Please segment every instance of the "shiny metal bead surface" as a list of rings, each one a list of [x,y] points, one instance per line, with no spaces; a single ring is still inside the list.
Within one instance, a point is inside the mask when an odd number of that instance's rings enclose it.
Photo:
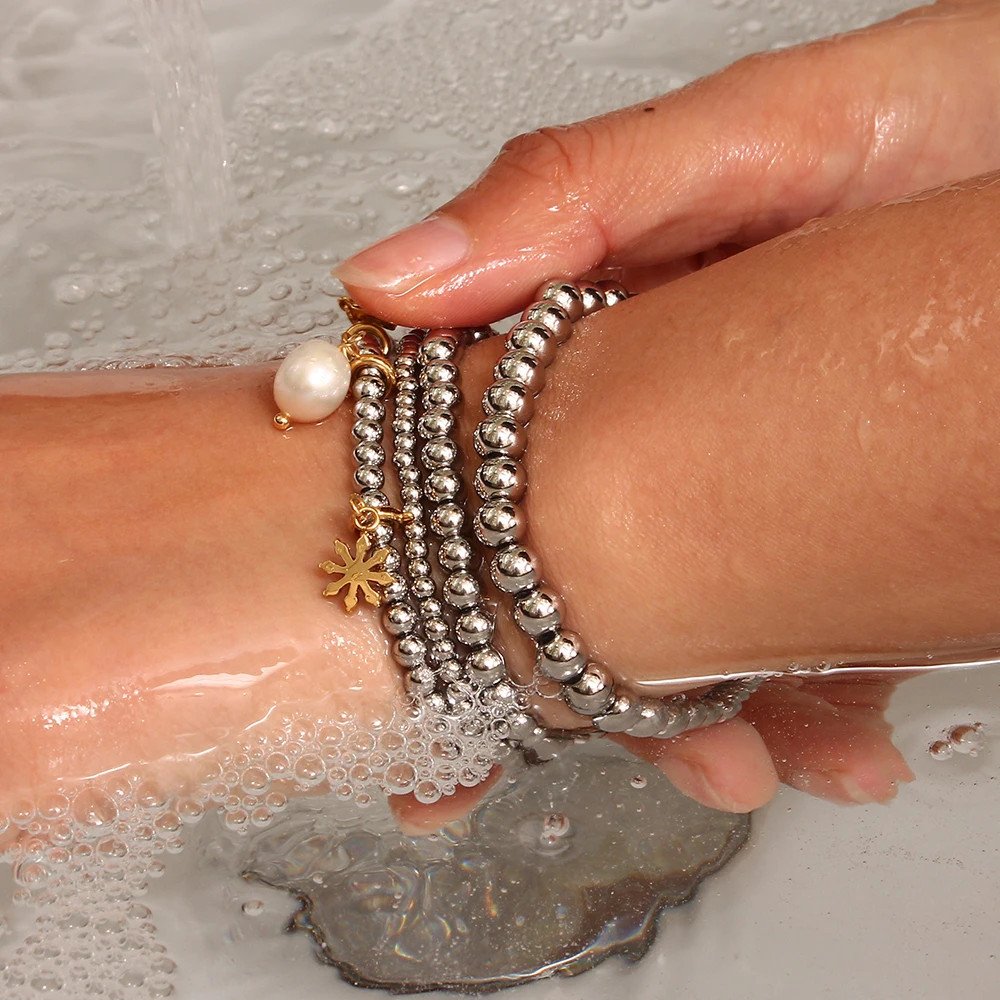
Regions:
[[[642,738],[655,737],[668,721],[664,709],[663,702],[653,699],[643,698],[639,700],[639,715],[626,731],[630,735]]]
[[[456,365],[450,361],[438,360],[424,366],[420,373],[420,384],[425,387],[435,384],[452,384],[459,381],[459,371]]]
[[[361,465],[356,468],[354,475],[355,482],[360,489],[380,489],[384,483],[385,479],[383,470],[379,467],[365,465]]]
[[[477,603],[480,599],[481,593],[478,583],[473,575],[467,571],[459,571],[449,575],[443,586],[443,598],[446,603],[457,608],[465,608]]]
[[[423,630],[425,638],[432,643],[446,639],[450,632],[450,628],[447,622],[444,618],[437,616],[432,617],[425,617],[423,620]]]
[[[383,615],[383,626],[391,635],[399,637],[412,633],[418,625],[418,617],[414,609],[407,604],[402,602],[388,605]]]
[[[580,286],[580,288],[585,316],[588,316],[602,309],[606,306],[606,302],[603,291],[595,284],[586,284]]]
[[[526,473],[518,461],[504,456],[493,456],[485,459],[478,469],[475,478],[475,488],[480,497],[487,500],[497,497],[502,497],[516,502],[523,496],[527,486]]]
[[[425,400],[428,407],[442,407],[450,409],[455,407],[462,398],[460,390],[457,385],[446,383],[438,383],[425,388]]]
[[[425,495],[432,503],[439,503],[453,500],[461,495],[463,488],[463,480],[458,472],[450,468],[439,468],[431,471],[427,476],[425,482]]]
[[[362,374],[354,378],[351,388],[354,398],[359,400],[365,398],[379,400],[384,399],[387,393],[386,383],[381,376],[372,374]]]
[[[507,414],[526,424],[530,419],[534,406],[534,398],[532,390],[526,385],[513,379],[505,378],[494,382],[486,391],[483,398],[483,409],[486,414]]]
[[[538,290],[537,299],[555,302],[564,309],[571,322],[575,323],[584,316],[583,298],[580,289],[572,282],[555,280],[544,285]]]
[[[352,433],[358,441],[377,442],[381,441],[383,436],[383,432],[381,424],[371,420],[363,419],[359,419],[352,425]]]
[[[561,628],[562,602],[555,593],[541,586],[532,588],[516,595],[513,602],[513,618],[518,627],[529,636],[538,637]]]
[[[573,324],[565,310],[555,302],[550,300],[535,302],[522,312],[521,322],[538,323],[549,329],[559,344],[564,343],[572,333]]]
[[[539,646],[536,667],[546,677],[564,684],[571,683],[581,677],[586,664],[586,652],[581,638],[577,633],[560,628],[556,633]]]
[[[385,462],[385,452],[381,444],[370,442],[359,442],[354,451],[354,458],[358,464],[363,465],[382,466]]]
[[[520,540],[525,531],[525,520],[523,514],[515,503],[502,497],[485,501],[477,512],[474,529],[477,537],[484,545],[495,548]]]
[[[413,696],[428,695],[434,690],[436,679],[435,673],[429,665],[422,664],[410,670],[405,676],[404,683],[407,691]]]
[[[557,346],[557,341],[550,331],[540,323],[520,323],[512,327],[507,336],[506,343],[509,350],[524,350],[536,355],[544,366],[551,364],[555,357]]]
[[[453,359],[457,349],[456,343],[453,339],[437,337],[430,335],[424,339],[419,348],[418,355],[421,362],[426,365],[436,361],[449,361]]]
[[[467,662],[472,680],[478,684],[486,686],[494,684],[505,676],[506,668],[503,656],[495,649],[489,646],[484,646],[470,652]]]
[[[502,380],[508,379],[526,386],[533,395],[537,395],[544,386],[545,378],[545,368],[536,355],[528,351],[514,350],[506,353],[501,357],[494,369],[495,379]]]
[[[531,739],[539,728],[537,722],[532,716],[527,713],[522,712],[513,715],[508,719],[509,727],[510,737],[519,742],[523,742]]]
[[[448,571],[452,571],[468,569],[475,559],[475,551],[471,542],[466,538],[459,536],[453,536],[442,541],[438,550],[438,561],[442,568]]]
[[[616,281],[608,279],[604,279],[596,283],[598,287],[604,295],[605,300],[608,307],[612,307],[625,301],[630,297],[628,292],[622,284]]]
[[[450,435],[454,428],[454,415],[446,408],[440,406],[427,411],[419,418],[418,429],[422,438],[427,439],[443,436]]]
[[[449,467],[454,465],[458,459],[459,453],[457,444],[448,437],[443,436],[430,439],[423,446],[421,450],[421,457],[425,466],[430,469]]]
[[[454,643],[448,639],[440,639],[430,644],[428,648],[428,656],[431,661],[436,664],[440,664],[456,657],[456,649]]]
[[[404,546],[404,554],[408,560],[426,559],[428,554],[428,546],[424,539],[409,537]]]
[[[540,578],[540,571],[537,559],[529,550],[520,544],[514,543],[499,550],[492,560],[490,574],[495,585],[502,591],[509,594],[514,594],[536,585]]]
[[[611,702],[614,695],[613,682],[605,668],[598,664],[592,662],[587,664],[581,676],[574,682],[564,689],[564,699],[576,712],[591,717],[601,714]]]
[[[465,513],[460,505],[453,503],[444,503],[437,507],[430,515],[429,520],[432,532],[441,538],[457,534],[461,531],[465,518]]]
[[[398,638],[393,644],[392,651],[395,660],[404,667],[412,667],[422,663],[425,659],[427,651],[426,643],[420,637],[413,635],[409,635]]]
[[[456,658],[451,658],[437,665],[437,673],[441,680],[447,683],[451,683],[459,681],[463,679],[465,673],[462,662]]]
[[[376,399],[370,398],[363,398],[356,401],[354,410],[356,418],[367,419],[382,424],[385,419],[385,409],[383,403]]]
[[[401,559],[399,553],[393,549],[387,555],[383,562],[383,567],[386,572],[394,575],[398,574],[401,568]]]
[[[422,618],[427,619],[443,616],[444,608],[443,604],[437,597],[430,597],[420,601],[417,608]]]
[[[474,433],[474,448],[482,458],[494,454],[515,458],[521,457],[525,449],[527,437],[524,429],[513,416],[505,414],[493,414],[479,424]]]
[[[621,691],[616,693],[614,698],[603,712],[593,718],[593,722],[602,732],[611,733],[620,733],[625,732],[638,721],[642,705],[641,700],[627,692]]]
[[[480,646],[489,642],[493,636],[494,624],[492,618],[481,610],[473,609],[460,614],[456,621],[456,634],[458,641],[468,646]]]
[[[686,732],[690,728],[688,714],[669,701],[662,703],[661,714],[661,725],[655,736],[660,739],[668,739]]]
[[[383,586],[382,591],[384,599],[390,603],[394,603],[403,600],[406,596],[408,592],[408,586],[405,580],[401,577],[396,576],[392,583]],[[388,573],[393,571],[386,570]]]
[[[435,590],[435,585],[433,579],[429,577],[421,577],[413,580],[410,586],[414,597],[420,600],[434,596]]]

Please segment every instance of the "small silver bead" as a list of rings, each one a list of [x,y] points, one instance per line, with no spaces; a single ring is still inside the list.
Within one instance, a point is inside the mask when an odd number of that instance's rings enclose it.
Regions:
[[[391,548],[383,561],[383,567],[385,571],[396,576],[401,568],[401,558],[398,552]]]
[[[441,601],[434,597],[421,600],[418,605],[418,609],[420,614],[425,620],[431,618],[443,616],[443,605]]]
[[[362,491],[360,495],[363,502],[370,506],[377,507],[384,507],[389,505],[389,501],[385,493],[378,489],[367,489]]]
[[[505,676],[506,670],[503,656],[494,648],[490,646],[484,646],[470,652],[467,661],[468,667],[472,680],[480,685],[487,686],[494,684]],[[531,720],[532,726],[536,724]]]
[[[662,701],[642,697],[639,701],[639,711],[635,720],[626,730],[627,734],[640,738],[646,738],[656,736],[663,727],[667,721],[664,712],[664,706]]]
[[[479,646],[484,645],[490,641],[493,635],[494,625],[492,618],[481,610],[473,609],[459,615],[456,621],[456,636],[459,642],[468,646]]]
[[[414,597],[420,600],[434,596],[435,591],[435,585],[433,579],[429,577],[421,577],[412,581],[410,586]]]
[[[408,604],[400,602],[388,605],[383,615],[383,626],[391,635],[399,637],[410,634],[416,629],[418,622],[417,616],[413,608]]]
[[[449,634],[450,628],[446,620],[440,617],[423,618],[423,631],[427,640],[431,642],[437,642],[445,639]]]
[[[372,374],[361,374],[354,379],[352,385],[352,392],[355,399],[372,399],[381,400],[385,398],[387,389],[386,384],[381,376]]]
[[[538,561],[528,549],[521,545],[514,543],[499,550],[493,559],[490,569],[490,575],[498,589],[510,595],[535,586],[540,578]]]
[[[420,470],[414,466],[410,467],[399,468],[397,477],[402,485],[414,485],[420,482]]]
[[[535,587],[515,596],[513,603],[513,613],[514,621],[522,631],[533,637],[538,637],[561,628],[562,603],[557,595],[543,587]]]
[[[426,559],[428,552],[428,547],[425,541],[411,538],[406,543],[404,547],[404,554],[408,560],[422,559]]]
[[[421,362],[426,365],[439,361],[449,361],[454,357],[457,347],[456,343],[449,338],[429,337],[420,345],[418,354]]]
[[[543,366],[548,366],[554,359],[558,343],[551,331],[540,323],[522,323],[513,326],[507,336],[506,343],[508,350],[524,350],[536,356]]]
[[[524,428],[511,416],[503,414],[496,414],[481,422],[474,433],[474,448],[482,458],[494,453],[513,458],[519,458],[525,450],[527,438]]]
[[[417,579],[431,577],[432,571],[430,562],[425,558],[415,558],[410,560],[409,565],[409,572],[411,577],[414,581]]]
[[[464,670],[461,661],[456,658],[452,658],[443,662],[437,666],[437,672],[439,677],[447,683],[453,683],[461,680],[464,675]]]
[[[393,656],[400,665],[407,667],[416,666],[425,660],[426,652],[426,643],[416,635],[408,635],[398,638],[393,644]]]
[[[440,664],[456,657],[456,648],[453,642],[447,639],[441,639],[432,643],[429,648],[429,657],[433,663]]]
[[[391,527],[385,523],[381,523],[375,528],[371,532],[376,547],[384,547],[390,545],[393,539],[393,531]]]
[[[607,306],[610,307],[621,303],[629,298],[629,294],[623,285],[615,281],[606,279],[597,282],[597,286],[603,293]]]
[[[436,681],[435,673],[431,667],[424,663],[407,672],[404,683],[407,690],[412,696],[429,695],[434,689]]]
[[[435,407],[425,412],[418,422],[419,434],[425,439],[450,435],[454,428],[454,417],[450,411],[441,407]]]
[[[434,509],[430,516],[430,523],[431,529],[438,537],[447,537],[460,533],[464,524],[465,514],[461,506],[455,503],[444,503]]]
[[[606,303],[603,292],[596,284],[585,284],[580,287],[584,310],[584,315],[588,316],[606,307]]]
[[[417,439],[415,434],[411,432],[397,432],[395,438],[394,444],[397,452],[412,452],[416,449],[417,443]]]
[[[380,489],[384,483],[385,479],[383,470],[379,467],[363,465],[357,468],[354,473],[354,480],[360,489]]]
[[[567,340],[572,333],[573,323],[564,309],[553,301],[545,300],[533,304],[522,312],[521,320],[524,322],[541,324],[550,330],[556,341],[561,344]]]
[[[405,377],[398,380],[396,384],[397,404],[397,408],[401,405],[413,405],[412,401],[415,397],[420,387],[419,381],[413,377]]]
[[[588,716],[595,716],[601,714],[611,702],[614,696],[613,683],[608,673],[600,664],[588,663],[580,677],[564,690],[564,699],[576,712]]]
[[[435,437],[425,443],[421,451],[421,455],[424,465],[429,469],[449,467],[455,464],[458,458],[458,448],[455,442],[447,437]]]
[[[356,401],[354,409],[356,418],[371,420],[381,424],[385,418],[385,407],[379,400],[371,398],[363,398]]]
[[[445,570],[454,571],[468,569],[475,556],[475,552],[470,541],[461,536],[453,536],[442,541],[438,550],[438,562]]]
[[[564,684],[573,682],[583,674],[586,661],[586,653],[580,636],[574,632],[561,629],[538,648],[537,670],[545,676]]]
[[[544,386],[545,378],[545,368],[541,363],[537,356],[530,352],[521,350],[516,350],[508,352],[501,357],[494,369],[494,378],[513,380],[526,386],[532,394],[537,395]]]
[[[354,456],[357,462],[361,465],[383,466],[385,460],[385,452],[382,446],[375,443],[362,441],[354,448]]]
[[[453,384],[459,380],[459,369],[450,361],[442,361],[429,362],[420,373],[420,384],[425,387],[435,384]]]
[[[402,600],[407,595],[408,587],[405,580],[399,577],[395,577],[393,582],[382,587],[382,593],[384,598],[387,602],[394,603]]]
[[[486,391],[483,398],[483,409],[486,414],[509,414],[522,423],[528,423],[533,411],[533,394],[527,385],[509,378],[495,381]]]
[[[478,583],[473,575],[467,571],[459,571],[449,575],[443,586],[443,598],[445,602],[454,607],[459,608],[469,607],[479,602],[481,594]]]
[[[524,495],[527,485],[526,473],[518,461],[504,456],[493,456],[485,459],[476,472],[475,487],[478,494],[485,500],[500,497],[516,502]]]
[[[511,501],[501,497],[486,501],[477,512],[474,529],[477,537],[483,544],[495,548],[520,540],[523,536],[526,528],[525,518],[519,508]]]
[[[461,391],[457,385],[446,383],[440,383],[426,387],[424,396],[425,402],[428,408],[442,407],[448,409],[454,408],[461,399]]]
[[[404,528],[407,537],[415,541],[424,540],[426,536],[426,527],[421,521],[414,521],[407,524]]]
[[[484,700],[489,704],[496,706],[507,706],[515,703],[517,696],[517,692],[513,686],[506,680],[502,680],[484,694]]]
[[[418,486],[409,485],[401,487],[400,491],[400,495],[402,503],[409,506],[422,504],[423,494]],[[409,522],[406,526],[407,530],[411,530],[419,522]]]
[[[471,697],[470,693],[463,688],[455,685],[451,685],[447,688],[445,693],[451,715],[460,716],[469,714],[475,707]]]
[[[584,308],[580,290],[573,282],[556,280],[549,282],[540,289],[537,297],[541,300],[554,301],[563,308],[573,324],[583,317]]]
[[[602,731],[608,733],[618,733],[625,732],[631,726],[638,721],[642,704],[641,700],[623,691],[617,692],[614,699],[604,711],[593,719],[595,725]]]
[[[393,431],[397,434],[410,434],[414,432],[416,428],[416,422],[415,417],[396,414],[392,423]]]
[[[431,502],[438,503],[454,500],[461,495],[463,488],[463,481],[461,475],[455,470],[448,468],[433,469],[427,476],[424,486],[425,495]]]
[[[392,458],[392,462],[397,470],[407,470],[416,468],[416,457],[412,452],[401,450],[397,447]]]
[[[352,431],[353,435],[357,440],[377,443],[381,441],[383,437],[383,429],[381,424],[371,420],[363,419],[359,419],[353,424]]]
[[[427,695],[424,703],[428,711],[433,715],[443,715],[449,713],[449,706],[444,696],[437,692],[432,692]]]

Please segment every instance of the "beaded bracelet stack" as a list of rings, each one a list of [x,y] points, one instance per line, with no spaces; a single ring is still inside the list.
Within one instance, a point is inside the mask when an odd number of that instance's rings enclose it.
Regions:
[[[617,282],[579,285],[557,280],[546,285],[507,335],[506,348],[483,399],[483,417],[473,436],[479,462],[473,479],[480,503],[472,516],[463,503],[462,453],[455,435],[456,408],[461,398],[457,360],[462,345],[488,335],[485,330],[412,332],[395,342],[386,333],[392,327],[364,314],[349,299],[341,302],[352,324],[337,349],[323,340],[305,343],[287,356],[275,379],[275,399],[282,410],[274,420],[279,429],[328,417],[351,389],[354,397],[355,486],[351,502],[358,537],[354,552],[341,540],[334,545],[341,562],[325,561],[320,568],[338,579],[325,587],[325,596],[343,596],[350,612],[362,598],[371,605],[384,605],[383,620],[409,692],[443,713],[469,710],[471,689],[506,702],[515,696],[502,653],[493,645],[494,613],[476,573],[481,558],[471,535],[493,553],[489,573],[495,587],[509,598],[513,622],[536,644],[536,674],[559,685],[565,704],[599,731],[665,739],[734,717],[760,681],[743,679],[721,682],[700,696],[678,695],[663,699],[637,696],[617,686],[606,668],[590,659],[578,634],[564,627],[563,601],[542,579],[538,558],[523,542],[527,525],[520,502],[528,486],[521,460],[533,404],[559,346],[569,338],[577,321],[628,296]],[[384,490],[386,404],[393,393],[392,460],[399,483],[400,508],[392,507]],[[528,713],[512,714],[510,740],[527,747],[545,738],[546,732]]]

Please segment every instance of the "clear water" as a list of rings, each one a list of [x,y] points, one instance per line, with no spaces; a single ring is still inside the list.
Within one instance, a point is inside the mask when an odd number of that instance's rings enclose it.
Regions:
[[[193,0],[133,0],[133,11],[105,2],[10,5],[1,103],[0,294],[7,320],[0,329],[0,371],[63,369],[117,357],[131,364],[171,356],[255,359],[338,321],[327,266],[372,238],[422,215],[474,177],[503,137],[544,122],[570,120],[671,88],[740,54],[877,17],[903,4],[816,3],[770,0],[496,3],[481,0],[456,19],[451,5],[425,0],[339,5],[335,21],[327,3],[206,3],[219,79]],[[0,907],[0,973],[10,997],[96,992],[111,996],[261,997],[275,995],[326,996],[340,988],[299,938],[277,934],[291,910],[286,897],[240,883],[220,833],[266,829],[289,808],[284,780],[357,802],[382,787],[415,788],[423,778],[428,799],[480,775],[497,747],[484,745],[469,774],[450,773],[430,746],[415,755],[425,772],[402,770],[378,740],[400,736],[396,721],[384,733],[325,731],[343,720],[306,718],[291,713],[259,742],[229,748],[179,797],[136,774],[113,775],[103,786],[24,805],[4,821],[25,831],[10,877],[12,897],[35,906]],[[919,778],[891,811],[868,808],[830,822],[829,807],[786,794],[760,818],[755,844],[709,887],[695,908],[665,921],[656,953],[627,974],[631,993],[661,997],[664,980],[702,997],[753,997],[929,995],[956,983],[985,995],[995,978],[996,900],[1000,886],[995,830],[997,672],[926,677],[904,686],[893,710],[901,743]],[[524,988],[540,996],[600,996],[620,992],[624,972],[609,965],[576,984],[550,983]],[[219,832],[196,822],[208,810],[222,817]],[[161,151],[150,125],[150,82]],[[186,56],[184,73],[170,75],[177,52]],[[824,947],[829,927],[837,926],[837,948]]]

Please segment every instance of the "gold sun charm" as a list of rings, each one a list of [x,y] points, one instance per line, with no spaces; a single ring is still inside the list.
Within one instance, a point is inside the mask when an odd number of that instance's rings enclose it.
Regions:
[[[324,596],[335,597],[344,589],[345,608],[348,613],[353,612],[358,604],[359,592],[363,595],[366,602],[377,607],[382,599],[374,585],[387,585],[394,582],[394,577],[380,568],[390,553],[389,548],[380,548],[369,554],[371,542],[368,532],[361,532],[353,554],[345,543],[339,539],[334,542],[334,549],[342,561],[338,563],[328,560],[321,563],[320,568],[330,575],[340,575],[340,579],[327,585],[323,592]]]

